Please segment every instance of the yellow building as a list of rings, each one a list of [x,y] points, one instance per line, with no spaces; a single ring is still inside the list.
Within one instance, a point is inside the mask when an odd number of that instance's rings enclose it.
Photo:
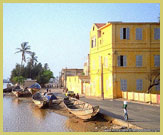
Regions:
[[[88,90],[90,89],[86,88],[90,86],[86,86],[90,83],[89,81],[89,77],[87,76],[81,75],[77,75],[79,76],[67,76],[67,87],[69,91],[74,91],[75,93],[82,94],[88,93],[89,95],[89,91]]]
[[[122,97],[122,91],[147,92],[149,85],[149,77],[152,71],[156,69],[160,70],[159,69],[160,65],[160,23],[135,23],[113,22],[108,23],[104,24],[103,23],[93,24],[90,34],[90,56],[89,54],[90,62],[90,95],[93,96],[107,98],[115,98]],[[152,93],[160,93],[160,87],[157,85],[152,88]]]

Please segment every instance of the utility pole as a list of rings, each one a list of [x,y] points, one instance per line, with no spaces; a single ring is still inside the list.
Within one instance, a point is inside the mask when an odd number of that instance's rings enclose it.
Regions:
[[[103,83],[103,64],[102,55],[101,57],[101,96],[103,99],[104,101],[104,96]]]

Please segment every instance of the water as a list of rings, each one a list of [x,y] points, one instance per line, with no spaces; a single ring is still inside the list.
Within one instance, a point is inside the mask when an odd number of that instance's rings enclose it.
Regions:
[[[17,98],[10,93],[4,93],[3,100],[3,131],[6,132],[89,132],[104,131],[104,129],[109,129],[110,125],[109,127],[108,121],[105,120],[97,117],[98,118],[93,121],[87,122],[85,122],[82,120],[77,118],[72,114],[71,114],[65,109],[40,109],[37,107],[35,105],[32,101],[32,97],[26,98]],[[6,88],[6,84],[4,84],[4,88]],[[61,96],[59,92],[57,96]]]
[[[65,124],[65,123],[68,118],[64,116],[54,113],[52,110],[48,109],[40,109],[35,106],[31,98],[17,98],[13,96],[11,96],[7,95],[3,97],[3,131],[6,132],[67,132],[72,131],[66,127]]]

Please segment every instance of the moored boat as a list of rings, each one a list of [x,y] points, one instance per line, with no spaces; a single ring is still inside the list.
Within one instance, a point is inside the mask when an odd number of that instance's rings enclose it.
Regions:
[[[70,112],[79,118],[85,120],[93,118],[99,111],[99,109],[100,111],[99,106],[92,106],[92,105],[77,99],[73,98],[65,98],[64,101],[65,106],[68,110]]]
[[[52,105],[57,105],[61,103],[63,101],[59,99],[53,94],[55,93],[44,93],[39,92],[35,93],[32,97],[32,99],[36,106],[40,107],[38,108],[43,108],[48,107]]]
[[[41,88],[40,84],[36,83],[32,85],[28,88],[28,89],[32,95],[39,91]]]
[[[24,90],[20,88],[21,89],[16,89],[11,92],[17,97],[29,97],[33,95],[28,91],[30,90],[24,89]]]
[[[8,93],[13,91],[11,90],[15,87],[7,87],[9,88],[4,88],[3,91],[4,93]]]

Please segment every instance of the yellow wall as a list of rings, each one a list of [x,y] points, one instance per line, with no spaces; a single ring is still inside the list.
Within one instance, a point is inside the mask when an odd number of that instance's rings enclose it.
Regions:
[[[148,93],[150,94],[144,93],[130,92],[122,92],[122,98],[129,100],[140,101],[140,102],[144,102],[148,103],[148,102],[160,104],[160,100],[159,102],[160,99],[158,98],[159,94],[152,94]]]
[[[101,29],[101,37],[98,36],[99,29],[93,24],[90,34],[90,88],[91,96],[101,97],[101,70],[102,72],[101,65],[101,61],[103,65],[103,82],[104,98],[111,98],[122,97],[122,92],[120,88],[120,79],[127,79],[127,91],[145,93],[149,85],[149,81],[147,79],[148,75],[152,69],[155,69],[154,64],[154,55],[160,55],[160,40],[154,40],[154,27],[160,27],[160,24],[140,23],[141,24],[133,23],[115,23],[111,24],[106,24],[107,27]],[[130,35],[129,40],[125,39],[120,39],[120,28],[125,27],[130,28]],[[127,67],[117,67],[117,57],[120,55],[125,55],[127,58]],[[143,55],[143,60],[142,67],[136,67],[136,55]],[[136,36],[135,32],[136,28],[143,28],[142,35],[142,40],[136,40]],[[140,91],[136,90],[136,79],[143,79],[143,89]],[[91,41],[92,37],[96,37],[96,47],[92,48],[91,45]],[[154,87],[151,93],[160,93],[160,91],[156,91]],[[95,28],[93,32],[93,27]],[[99,60],[102,59],[102,61]]]
[[[69,91],[75,91],[73,92],[77,93],[81,94],[81,81],[78,76],[67,76],[67,87]]]

